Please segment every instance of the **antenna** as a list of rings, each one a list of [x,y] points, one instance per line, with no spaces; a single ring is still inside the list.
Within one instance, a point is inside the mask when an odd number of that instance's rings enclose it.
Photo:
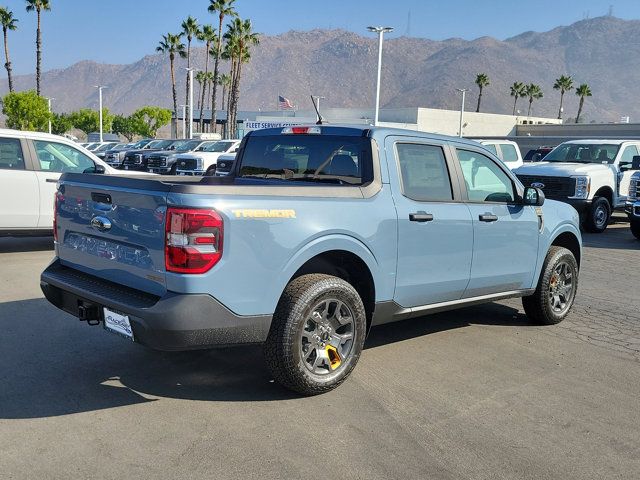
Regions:
[[[322,125],[324,120],[320,113],[318,106],[316,103],[316,98],[318,102],[318,104],[320,99],[325,97],[310,95],[314,108],[317,114],[318,119],[316,123],[318,125]]]
[[[409,9],[407,17],[407,26],[405,31],[405,35],[406,37],[410,37],[411,35],[411,12]]]
[[[613,17],[613,5],[609,5],[608,14],[607,16],[609,17]]]

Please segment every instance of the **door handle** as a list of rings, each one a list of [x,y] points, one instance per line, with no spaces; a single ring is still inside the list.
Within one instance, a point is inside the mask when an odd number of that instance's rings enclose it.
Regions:
[[[483,222],[494,222],[498,220],[498,217],[495,215],[487,213],[483,214],[480,214],[479,216],[479,220]]]
[[[50,178],[45,179],[45,182],[48,183],[57,183],[58,181],[58,179]]]
[[[410,221],[421,222],[428,222],[433,220],[434,218],[432,214],[424,212],[425,211],[420,211],[418,212],[409,214],[409,219]]]

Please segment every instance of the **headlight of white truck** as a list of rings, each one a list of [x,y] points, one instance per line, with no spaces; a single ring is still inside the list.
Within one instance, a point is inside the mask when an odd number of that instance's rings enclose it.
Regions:
[[[590,189],[590,177],[586,176],[575,176],[571,178],[573,178],[576,180],[575,193],[572,198],[584,199],[588,198]]]

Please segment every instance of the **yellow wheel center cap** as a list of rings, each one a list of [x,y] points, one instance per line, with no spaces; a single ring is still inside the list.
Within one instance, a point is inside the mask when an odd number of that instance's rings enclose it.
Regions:
[[[341,365],[342,361],[340,355],[335,347],[331,345],[326,345],[325,350],[329,359],[330,366],[331,370],[335,370]]]

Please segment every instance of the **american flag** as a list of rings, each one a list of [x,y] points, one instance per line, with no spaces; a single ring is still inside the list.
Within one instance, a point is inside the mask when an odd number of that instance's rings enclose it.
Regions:
[[[285,110],[294,109],[295,107],[291,102],[290,100],[282,96],[278,96],[278,102],[279,108]]]

